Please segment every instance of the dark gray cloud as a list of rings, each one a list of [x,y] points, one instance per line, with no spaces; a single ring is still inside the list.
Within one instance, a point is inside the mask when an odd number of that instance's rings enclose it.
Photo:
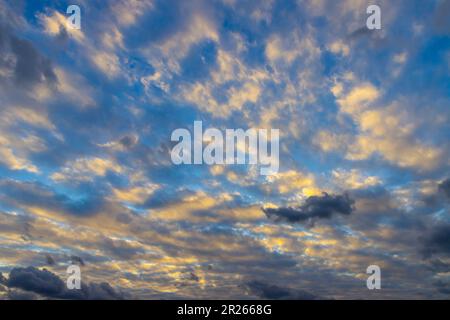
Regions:
[[[87,216],[95,214],[102,209],[105,204],[100,194],[94,194],[92,193],[84,199],[77,199],[75,200],[66,195],[57,193],[49,187],[40,183],[30,182],[20,182],[13,180],[4,180],[0,182],[0,199],[6,203],[15,204],[19,203],[22,204],[36,205],[47,209],[51,209],[59,212],[81,216]]]
[[[315,295],[303,290],[285,288],[273,285],[258,281],[250,281],[245,284],[245,287],[249,290],[251,294],[255,295],[263,299],[286,300],[316,300],[321,298]]]
[[[125,294],[116,290],[107,283],[103,282],[101,283],[96,283],[84,284],[83,282],[80,290],[65,290],[64,294],[60,297],[63,299],[82,300],[122,300],[126,298]]]
[[[85,262],[84,261],[81,257],[73,255],[70,258],[70,259],[73,264],[75,263],[80,265],[81,266],[85,266]]]
[[[445,263],[439,259],[437,259],[430,261],[428,268],[432,271],[438,273],[445,273],[450,272],[450,264]]]
[[[349,215],[353,210],[353,205],[354,201],[347,194],[341,195],[330,195],[324,192],[322,196],[314,196],[307,198],[305,202],[302,206],[298,207],[263,208],[263,210],[269,219],[272,219],[277,222],[301,223],[307,221],[312,221],[316,219],[329,219],[335,214]]]
[[[119,142],[124,148],[129,149],[136,145],[138,143],[139,139],[136,135],[126,135],[119,140]]]
[[[347,37],[352,40],[352,39],[356,39],[360,37],[369,36],[373,34],[372,30],[369,29],[365,26],[363,26],[350,33]]]
[[[197,282],[201,279],[193,272],[190,272],[188,276],[188,279],[193,281]]]
[[[447,36],[450,32],[450,0],[443,0],[438,3],[438,4],[435,10],[434,19],[433,18],[434,26],[435,30],[440,34],[447,34]]]
[[[21,39],[15,36],[11,28],[3,23],[0,23],[0,66],[10,71],[11,74],[16,85],[23,86],[27,86],[39,83],[46,83],[50,85],[56,82],[57,78],[52,66],[51,61],[38,52],[38,51],[31,42],[25,39]]]
[[[448,178],[442,182],[439,186],[439,188],[450,200],[450,178]]]
[[[444,225],[439,225],[433,228],[429,231],[427,235],[422,238],[423,243],[422,252],[425,258],[428,258],[436,254],[450,255],[450,224],[442,224]]]
[[[131,214],[123,213],[119,213],[116,217],[116,221],[122,224],[130,224],[133,220],[133,216]]]
[[[19,39],[13,36],[12,36],[10,40],[11,51],[15,54],[16,60],[14,71],[15,79],[18,85],[26,85],[41,82],[54,83],[57,79],[52,67],[50,60],[42,56],[34,47],[32,43],[26,40]]]
[[[65,283],[57,276],[46,269],[40,270],[33,267],[29,267],[27,268],[15,268],[10,272],[8,281],[7,286],[11,288],[17,288],[28,291],[51,297],[58,297],[64,292],[65,288]]]
[[[440,281],[436,281],[438,282],[433,283],[433,285],[439,292],[443,294],[450,295],[450,283],[448,282]]]
[[[39,295],[37,295],[31,292],[20,290],[14,289],[16,290],[8,290],[7,298],[10,300],[35,300],[39,299]]]
[[[10,273],[6,285],[10,288],[23,290],[32,294],[38,294],[45,297],[58,299],[87,300],[111,300],[124,299],[125,295],[113,288],[107,283],[92,283],[88,284],[82,283],[80,290],[71,290],[67,289],[65,282],[56,275],[46,269],[40,270],[33,267],[28,267],[26,268],[14,268]]]
[[[109,238],[105,238],[103,242],[103,248],[109,252],[113,255],[119,258],[126,260],[133,259],[137,255],[141,254],[145,252],[141,247],[136,247],[123,240],[113,240]]]
[[[46,257],[46,261],[47,265],[51,265],[50,266],[57,264],[56,263],[54,259],[51,255],[47,254]]]

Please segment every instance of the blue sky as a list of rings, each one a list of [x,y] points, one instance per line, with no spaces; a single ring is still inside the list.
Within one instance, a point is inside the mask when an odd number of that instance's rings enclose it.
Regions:
[[[77,1],[81,9],[81,30],[67,28],[66,1],[0,1],[0,270],[7,279],[19,268],[32,267],[38,278],[43,267],[64,281],[68,264],[83,261],[82,274],[85,283],[106,283],[125,296],[146,299],[175,298],[268,298],[271,291],[279,292],[278,298],[447,298],[450,291],[449,153],[450,81],[450,2],[446,0],[426,1],[367,1],[363,0],[317,1],[218,1]],[[254,165],[173,165],[170,156],[172,130],[179,128],[192,129],[194,121],[202,120],[204,128],[280,128],[280,172],[264,177]],[[34,290],[5,279],[5,299],[25,294],[45,296],[46,290]],[[382,271],[382,290],[369,291],[366,287],[366,267],[379,264]],[[381,9],[382,30],[366,29],[366,6],[377,3]]]

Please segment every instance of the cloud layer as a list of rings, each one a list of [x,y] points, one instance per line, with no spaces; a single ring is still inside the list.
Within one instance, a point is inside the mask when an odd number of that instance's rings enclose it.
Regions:
[[[117,299],[133,297],[145,299],[214,298],[297,299],[448,298],[449,287],[450,129],[450,47],[448,39],[449,1],[377,1],[382,11],[382,30],[366,29],[366,8],[372,2],[364,0],[320,1],[243,1],[223,0],[81,1],[81,30],[67,28],[64,4],[58,1],[0,1],[0,274],[0,299]],[[170,158],[172,131],[181,127],[190,130],[197,119],[207,128],[280,129],[280,172],[265,178],[255,165],[173,165]],[[75,293],[64,288],[69,264],[81,266],[83,289]],[[367,266],[375,264],[382,268],[382,291],[366,289]]]

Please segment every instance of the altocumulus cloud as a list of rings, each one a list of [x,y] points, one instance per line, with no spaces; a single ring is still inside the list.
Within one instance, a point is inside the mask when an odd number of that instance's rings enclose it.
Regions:
[[[439,186],[439,189],[443,192],[444,192],[446,196],[450,199],[450,178],[448,178],[442,182]]]
[[[264,299],[285,300],[309,300],[324,299],[309,292],[302,290],[281,287],[279,286],[259,281],[249,281],[244,285],[249,289],[250,293]]]
[[[428,258],[434,255],[442,254],[446,256],[450,256],[450,224],[443,224],[432,228],[430,232],[423,238],[423,245],[422,252],[425,258]]]
[[[353,211],[354,200],[351,199],[348,194],[338,195],[330,195],[324,192],[322,196],[312,196],[306,199],[305,203],[299,207],[264,208],[262,209],[268,218],[278,222],[301,223],[307,221],[312,221],[318,219],[329,219],[335,214],[350,215]]]
[[[0,59],[0,67],[3,67],[10,71],[5,74],[11,73],[13,75],[15,83],[21,86],[33,85],[42,82],[49,84],[56,83],[57,79],[50,60],[40,54],[30,41],[19,38],[12,34],[10,27],[2,23],[0,25],[0,52],[2,57]],[[12,60],[16,63],[11,63]]]
[[[0,299],[114,299],[122,297],[121,287],[143,299],[190,298],[225,299],[246,297],[307,299],[317,295],[338,299],[371,298],[359,276],[370,263],[384,264],[387,286],[377,294],[383,298],[446,298],[450,260],[446,225],[450,206],[449,156],[448,139],[450,123],[436,120],[450,117],[448,83],[448,47],[441,37],[450,34],[449,1],[397,1],[391,4],[380,34],[365,27],[366,6],[364,1],[327,2],[326,6],[296,0],[235,3],[231,1],[89,1],[89,20],[82,17],[83,29],[76,32],[64,27],[65,8],[60,1],[0,1],[0,204],[0,259],[4,276],[0,276]],[[188,128],[196,119],[218,128],[279,128],[284,130],[280,175],[269,180],[254,174],[254,167],[174,167],[170,160],[170,133],[176,128]],[[82,273],[100,284],[85,283],[82,290],[67,291],[62,266],[68,262],[84,266]],[[292,199],[316,190],[336,190],[327,194]],[[305,227],[323,223],[327,228],[313,228],[302,237]],[[10,269],[32,265],[40,269],[16,268],[9,280]],[[422,249],[433,253],[422,260]]]
[[[82,199],[73,199],[69,196],[64,194],[58,193],[50,187],[41,183],[29,182],[21,182],[14,180],[7,179],[0,181],[0,198],[6,203],[20,203],[34,206],[38,206],[43,208],[77,216],[85,216],[93,215],[101,210],[105,204],[100,194],[90,194]]]

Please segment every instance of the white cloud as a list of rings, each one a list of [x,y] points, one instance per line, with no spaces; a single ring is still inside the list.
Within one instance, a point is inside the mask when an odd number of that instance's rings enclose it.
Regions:
[[[337,40],[335,41],[329,45],[329,49],[332,53],[337,54],[339,54],[346,57],[347,56],[350,54],[350,47],[341,40]]]
[[[91,157],[87,158],[79,158],[73,161],[70,161],[61,171],[53,173],[51,176],[52,180],[57,181],[88,181],[92,180],[96,176],[105,176],[107,172],[112,171],[110,172],[120,173],[124,171],[124,169],[112,159],[108,159],[96,157]]]
[[[363,174],[360,170],[355,169],[347,170],[340,169],[332,170],[333,183],[337,184],[337,187],[344,190],[349,189],[357,189],[369,187],[381,184],[382,180],[377,176],[367,175]]]
[[[44,28],[44,32],[52,36],[56,36],[60,34],[63,29],[69,36],[73,37],[76,41],[81,43],[85,40],[85,36],[82,29],[67,28],[67,17],[57,11],[52,11],[50,15],[40,14],[39,13],[38,18],[42,24]]]
[[[377,106],[376,102],[381,96],[380,90],[369,83],[362,83],[342,93],[346,90],[333,90],[338,96],[337,102],[342,113],[349,115],[357,126],[359,132],[353,139],[352,143],[347,148],[346,158],[352,160],[364,160],[375,154],[380,154],[384,159],[401,167],[416,168],[420,170],[430,170],[434,168],[441,162],[443,153],[439,148],[421,143],[415,138],[414,134],[417,127],[415,115],[409,114],[407,109],[401,104],[396,102],[384,107]]]

